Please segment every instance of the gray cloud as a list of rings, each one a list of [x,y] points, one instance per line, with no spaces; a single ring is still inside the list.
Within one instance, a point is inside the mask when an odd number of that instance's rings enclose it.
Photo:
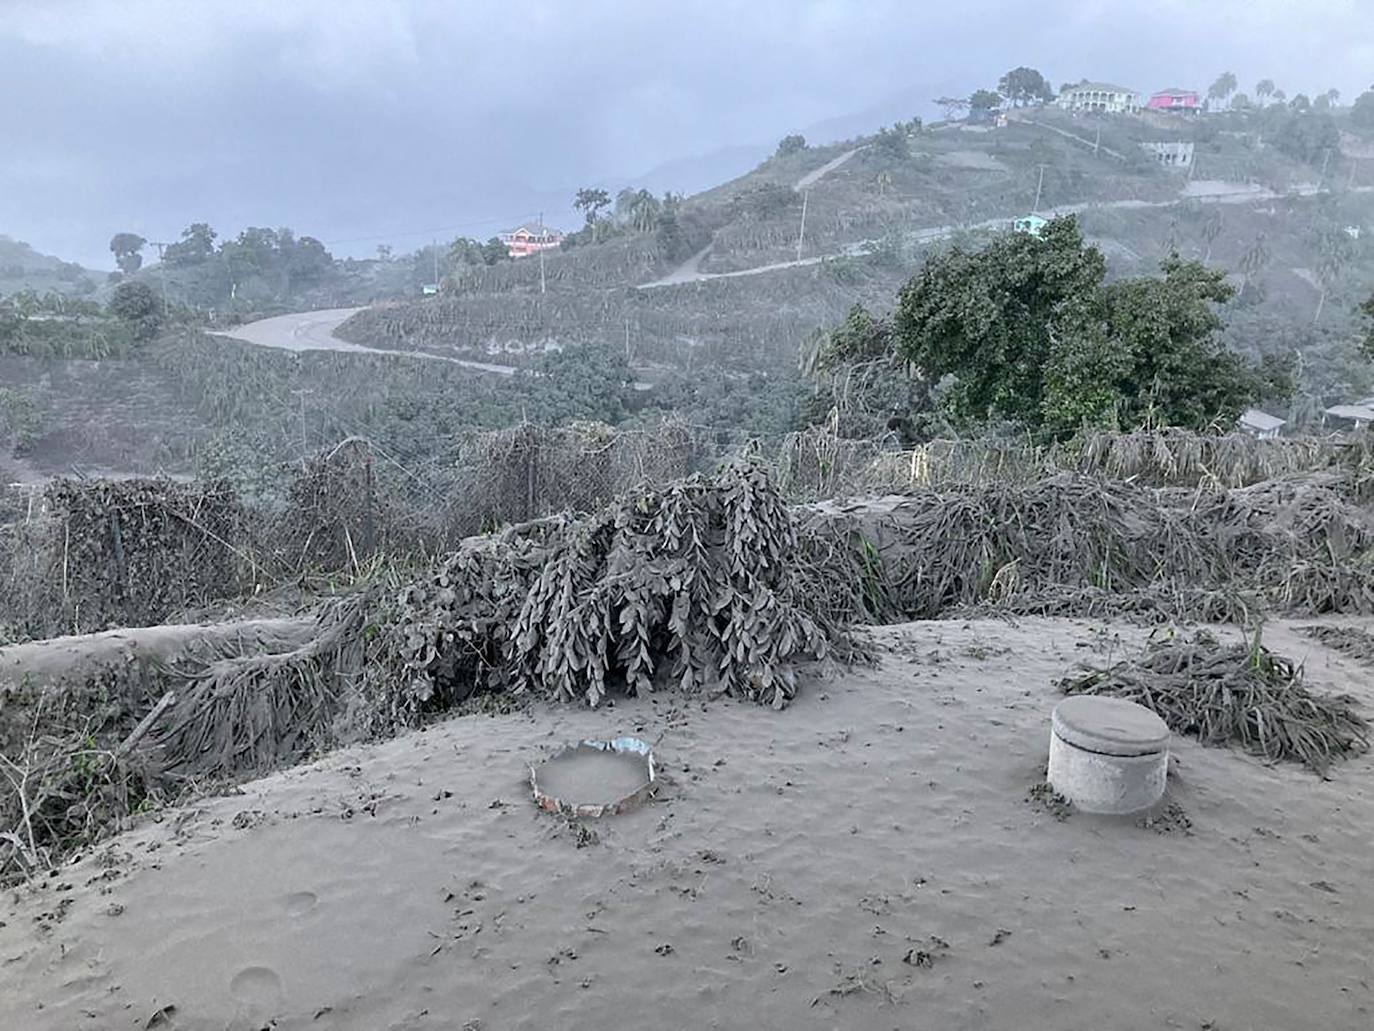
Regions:
[[[1029,62],[1057,81],[1088,76],[1123,80],[1142,88],[1205,83],[1229,67],[1247,84],[1269,75],[1291,93],[1337,87],[1350,98],[1374,77],[1374,31],[1363,0],[1157,0],[1152,4],[1103,0],[1045,0],[1037,4],[967,0],[953,6],[906,0],[748,0],[707,3],[516,0],[441,4],[419,0],[201,0],[38,0],[0,4],[0,97],[11,114],[0,137],[0,230],[61,255],[108,267],[105,242],[118,229],[166,240],[194,219],[234,233],[245,224],[288,225],[332,241],[340,253],[366,253],[380,239],[411,248],[436,233],[492,234],[502,223],[543,208],[562,218],[571,188],[590,181],[630,181],[663,164],[735,147],[719,161],[671,164],[655,184],[694,189],[788,131],[840,118],[842,127],[869,128],[898,114],[923,113],[935,93],[991,85],[1006,67]]]

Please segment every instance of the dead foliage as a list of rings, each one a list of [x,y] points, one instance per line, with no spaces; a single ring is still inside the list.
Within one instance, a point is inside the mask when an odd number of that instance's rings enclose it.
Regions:
[[[642,693],[663,686],[729,695],[781,708],[795,694],[797,666],[849,646],[843,628],[816,611],[799,575],[794,517],[758,467],[738,464],[711,478],[696,477],[628,494],[592,515],[552,517],[465,542],[419,579],[322,603],[309,636],[248,645],[227,634],[151,671],[118,660],[79,684],[46,694],[32,687],[0,696],[4,779],[0,781],[0,827],[21,829],[0,837],[0,878],[27,874],[116,828],[137,808],[304,760],[324,749],[393,732],[459,706],[483,710],[482,698],[531,696],[596,705],[613,692]]]
[[[246,514],[226,482],[180,483],[168,479],[80,480],[54,480],[44,493],[44,514],[25,527],[20,537],[23,556],[13,568],[29,571],[24,617],[34,636],[97,630],[116,625],[152,625],[179,611],[223,598],[235,591],[243,564],[251,561],[243,547]]]
[[[1299,628],[1300,632],[1317,640],[1327,647],[1352,657],[1362,664],[1374,667],[1374,634],[1357,627],[1340,625],[1310,625]]]
[[[304,461],[288,486],[286,509],[279,519],[274,543],[281,568],[293,571],[318,570],[334,571],[351,570],[356,572],[378,547],[379,529],[393,522],[381,512],[371,448],[365,440],[350,437]]]
[[[1348,695],[1315,694],[1304,686],[1302,667],[1262,646],[1258,630],[1251,644],[1223,644],[1205,631],[1189,636],[1169,636],[1151,642],[1138,657],[1103,668],[1087,668],[1060,681],[1066,694],[1096,694],[1122,698],[1152,709],[1175,732],[1196,736],[1203,745],[1236,744],[1271,761],[1296,761],[1324,776],[1333,762],[1365,751],[1369,744],[1369,722],[1357,711],[1355,699]]]
[[[1245,621],[1255,612],[1273,609],[1309,613],[1374,611],[1374,522],[1348,498],[1348,480],[1329,474],[1281,480],[1225,491],[1154,488],[1064,474],[1035,483],[956,488],[848,504],[832,502],[813,507],[803,519],[802,542],[808,568],[818,572],[808,585],[826,614],[846,622],[933,618],[953,608],[977,606],[1021,614],[1130,615],[1158,622],[1181,618]]]
[[[814,616],[795,563],[796,535],[792,516],[758,467],[732,464],[714,478],[694,477],[626,495],[590,517],[556,517],[485,542],[472,542],[447,558],[428,581],[406,587],[386,631],[411,678],[408,696],[422,706],[436,696],[449,700],[473,690],[510,690],[597,704],[612,690],[642,693],[667,680],[683,689],[720,692],[781,707],[795,692],[794,665],[826,654],[836,625]]]

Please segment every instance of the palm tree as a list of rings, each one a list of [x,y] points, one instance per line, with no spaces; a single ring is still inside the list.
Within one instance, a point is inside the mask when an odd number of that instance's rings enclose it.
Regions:
[[[1269,98],[1274,94],[1276,88],[1273,79],[1266,78],[1259,81],[1255,88],[1255,93],[1261,102],[1261,106],[1264,106]]]
[[[1244,275],[1240,293],[1240,297],[1244,295],[1251,282],[1269,263],[1271,256],[1266,246],[1265,236],[1262,232],[1241,257],[1239,263],[1240,268]]]
[[[1223,102],[1237,89],[1238,81],[1234,73],[1228,71],[1219,76],[1208,90],[1208,99]]]
[[[659,201],[648,190],[642,189],[634,194],[628,205],[628,212],[631,223],[638,232],[649,232],[656,228],[660,210]]]
[[[890,188],[892,184],[892,177],[890,172],[885,170],[879,173],[875,181],[879,189],[880,197],[884,195],[887,188]]]
[[[1221,234],[1224,228],[1222,212],[1219,205],[1210,218],[1203,224],[1202,235],[1206,245],[1206,250],[1203,263],[1210,261],[1214,244]]]

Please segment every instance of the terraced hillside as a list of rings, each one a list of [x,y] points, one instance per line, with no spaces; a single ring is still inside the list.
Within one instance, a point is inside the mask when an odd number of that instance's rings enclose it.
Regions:
[[[365,310],[339,328],[340,337],[369,346],[529,364],[550,350],[597,344],[624,349],[637,377],[660,383],[679,375],[737,377],[759,372],[793,380],[799,351],[817,330],[835,323],[856,302],[884,308],[931,247],[1004,230],[1012,218],[1031,211],[1078,214],[1088,237],[1105,251],[1113,276],[1150,273],[1172,249],[1230,270],[1240,291],[1226,313],[1231,343],[1248,350],[1269,342],[1304,351],[1309,392],[1325,398],[1367,388],[1349,344],[1355,305],[1374,277],[1374,250],[1368,233],[1353,239],[1346,227],[1374,226],[1374,165],[1339,156],[1313,165],[1265,144],[1236,120],[1201,125],[1158,118],[1079,119],[1038,109],[997,128],[951,125],[875,137],[774,157],[740,179],[682,201],[676,220],[692,232],[670,249],[660,231],[622,232],[546,259],[543,271],[532,261],[456,274],[446,280],[443,296]],[[1196,149],[1192,172],[1162,168],[1140,145],[1147,142],[1188,142]]]

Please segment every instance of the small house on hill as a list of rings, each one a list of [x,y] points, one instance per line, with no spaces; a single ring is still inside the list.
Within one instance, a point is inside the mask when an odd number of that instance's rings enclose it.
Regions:
[[[1168,88],[1151,95],[1146,104],[1147,109],[1153,111],[1169,111],[1193,114],[1200,112],[1201,108],[1201,100],[1197,91],[1174,88]]]
[[[1277,437],[1282,427],[1286,424],[1286,420],[1273,416],[1256,408],[1249,408],[1241,414],[1238,420],[1238,428],[1253,435],[1258,438],[1265,439]]]
[[[1036,214],[1032,213],[1017,218],[1012,223],[1012,229],[1016,232],[1027,233],[1033,236],[1040,237],[1049,220]]]
[[[1362,429],[1374,421],[1374,407],[1370,407],[1374,399],[1366,399],[1366,401],[1355,404],[1344,404],[1331,406],[1324,410],[1325,421],[1332,421],[1341,426],[1347,426],[1357,430]]]
[[[1056,102],[1060,108],[1075,112],[1116,113],[1133,113],[1140,110],[1139,94],[1135,90],[1107,83],[1085,82],[1074,86],[1066,87],[1060,94]]]
[[[512,230],[500,234],[499,239],[506,245],[509,255],[514,258],[530,255],[545,250],[556,249],[561,246],[564,236],[562,232],[539,225],[522,225]]]
[[[1164,141],[1162,142],[1143,142],[1139,145],[1159,163],[1166,167],[1188,170],[1193,164],[1195,145],[1194,141]]]

